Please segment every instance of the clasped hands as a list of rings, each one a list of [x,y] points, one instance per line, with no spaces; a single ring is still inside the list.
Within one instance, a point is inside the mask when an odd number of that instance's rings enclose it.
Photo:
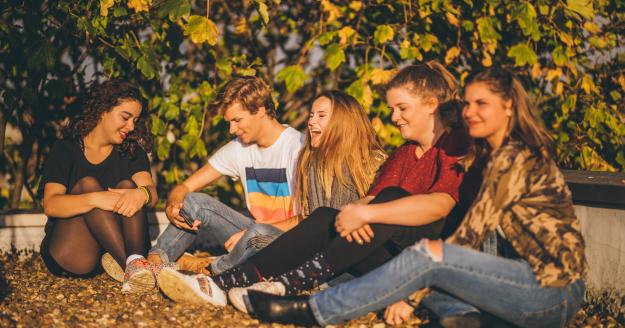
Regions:
[[[98,207],[105,210],[109,210],[126,217],[130,217],[137,213],[144,205],[146,201],[146,194],[142,191],[138,189],[117,189],[109,188],[108,191],[98,192],[100,193],[99,200],[100,204]]]
[[[374,235],[374,234],[369,224],[371,217],[371,211],[368,204],[351,203],[341,207],[340,211],[336,217],[335,222],[335,227],[338,234],[349,242],[355,241],[359,244],[363,244],[365,242],[370,243]]]

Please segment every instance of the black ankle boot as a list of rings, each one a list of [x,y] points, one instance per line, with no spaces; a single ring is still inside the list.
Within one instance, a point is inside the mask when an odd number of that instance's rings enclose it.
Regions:
[[[318,324],[308,304],[309,296],[278,296],[257,291],[252,290],[248,290],[249,305],[253,308],[250,309],[254,316],[263,321],[270,322],[275,322],[285,324],[293,324],[301,326],[314,326]]]

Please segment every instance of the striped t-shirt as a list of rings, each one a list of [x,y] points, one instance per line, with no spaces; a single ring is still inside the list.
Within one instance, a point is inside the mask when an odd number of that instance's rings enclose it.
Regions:
[[[296,164],[299,152],[304,142],[304,135],[293,128],[287,127],[273,145],[263,149],[254,144],[244,144],[237,138],[231,141],[215,153],[208,161],[210,165],[222,174],[241,179],[244,187],[247,207],[254,218],[258,223],[277,223],[300,213],[294,201]]]

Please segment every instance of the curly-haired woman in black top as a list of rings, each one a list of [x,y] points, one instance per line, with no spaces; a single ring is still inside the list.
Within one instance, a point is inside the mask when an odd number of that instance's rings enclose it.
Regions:
[[[46,227],[46,235],[41,245],[41,253],[48,270],[57,276],[90,277],[100,271],[99,262],[104,251],[103,263],[109,262],[108,268],[117,268],[117,272],[106,271],[116,279],[124,282],[122,291],[141,291],[154,285],[153,268],[144,258],[149,248],[148,224],[145,208],[154,206],[157,201],[157,195],[149,168],[149,161],[145,151],[150,151],[151,139],[146,126],[147,112],[143,109],[143,100],[139,90],[131,84],[118,81],[108,81],[93,87],[80,112],[72,117],[65,131],[65,139],[56,142],[45,164],[42,183],[44,212],[49,218]]]

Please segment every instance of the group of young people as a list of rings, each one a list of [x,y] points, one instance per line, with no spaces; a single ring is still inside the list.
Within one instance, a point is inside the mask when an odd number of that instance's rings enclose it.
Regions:
[[[365,111],[354,98],[338,90],[319,93],[311,105],[306,134],[279,123],[269,86],[257,77],[234,78],[221,89],[215,104],[236,137],[212,155],[206,164],[170,192],[165,210],[170,223],[151,249],[147,228],[146,209],[158,201],[147,158],[151,141],[146,128],[143,100],[135,86],[113,80],[94,88],[80,115],[71,119],[65,139],[56,143],[46,163],[43,177],[44,209],[49,218],[40,253],[52,274],[84,278],[99,273],[100,267],[121,283],[123,292],[142,292],[157,287],[172,300],[225,306],[229,301],[238,309],[264,320],[310,326],[335,324],[386,308],[385,319],[390,325],[405,322],[420,303],[433,312],[443,327],[479,326],[482,312],[520,326],[565,326],[581,306],[585,289],[583,278],[587,270],[583,240],[569,191],[555,161],[550,135],[533,112],[532,103],[518,78],[504,68],[491,68],[468,76],[462,98],[455,77],[437,61],[403,67],[386,86],[386,103],[392,110],[392,119],[406,142],[387,157]],[[237,211],[200,191],[224,175],[242,180],[248,212]],[[227,252],[208,261],[183,254],[201,236],[208,236],[204,243],[222,246]],[[333,286],[308,296],[298,295],[328,282]],[[352,279],[341,283],[331,281],[344,274]]]

